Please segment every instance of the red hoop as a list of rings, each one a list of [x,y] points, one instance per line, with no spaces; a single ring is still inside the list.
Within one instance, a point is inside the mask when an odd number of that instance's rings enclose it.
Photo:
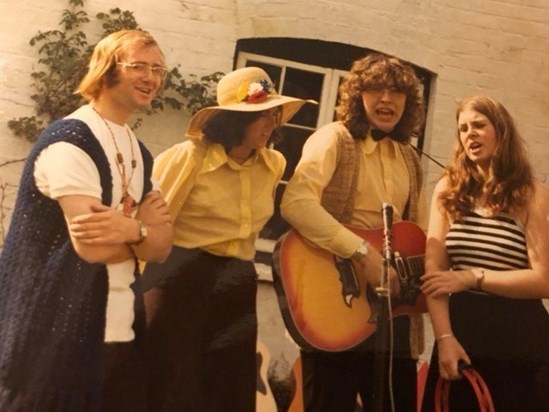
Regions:
[[[478,372],[470,366],[464,366],[461,370],[462,375],[468,380],[472,387],[477,398],[480,412],[494,412],[494,408],[492,398],[485,382]],[[449,392],[452,381],[443,379],[439,377],[436,385],[435,394],[435,412],[450,412],[449,407]]]

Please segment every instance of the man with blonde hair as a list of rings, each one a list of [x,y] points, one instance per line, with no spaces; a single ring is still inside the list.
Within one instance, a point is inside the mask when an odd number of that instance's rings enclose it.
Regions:
[[[146,108],[161,88],[167,71],[162,53],[157,43],[149,34],[139,30],[121,30],[103,39],[96,45],[88,70],[77,91],[90,102],[65,118],[51,124],[41,135],[26,161],[10,228],[0,260],[0,411],[140,411],[146,408],[144,376],[137,344],[144,325],[142,298],[138,278],[137,258],[149,261],[163,261],[171,250],[172,230],[170,217],[164,201],[151,182],[152,156],[126,123],[132,112]]]

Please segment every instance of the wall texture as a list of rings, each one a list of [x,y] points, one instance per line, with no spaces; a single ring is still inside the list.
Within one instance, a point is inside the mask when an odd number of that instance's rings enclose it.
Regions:
[[[454,122],[456,99],[472,94],[485,93],[501,100],[514,116],[527,143],[538,175],[545,180],[549,175],[549,146],[545,141],[549,131],[549,2],[545,0],[365,0],[159,0],[135,0],[131,2],[87,0],[85,9],[92,15],[112,7],[132,10],[141,27],[151,32],[161,44],[170,66],[180,65],[182,73],[202,75],[232,69],[235,44],[239,38],[268,37],[308,38],[345,43],[388,53],[435,72],[426,132],[425,151],[444,163],[449,159],[455,139]],[[6,185],[4,206],[12,202],[19,177],[21,162],[30,149],[30,145],[12,136],[6,124],[9,119],[33,114],[29,74],[36,68],[36,51],[27,43],[37,32],[56,28],[62,11],[69,3],[65,0],[27,0],[23,2],[0,0],[0,133],[0,184]],[[169,111],[160,115],[146,119],[138,134],[155,154],[181,139],[188,118],[183,112]],[[441,168],[425,160],[429,194]],[[270,305],[263,316],[279,324],[280,320]],[[97,35],[91,30],[89,37],[94,40]],[[273,303],[271,291],[265,291]]]
[[[299,0],[290,2],[283,0],[260,1],[256,0],[240,0],[238,8],[237,38],[277,36],[303,38],[316,38],[355,45],[389,53],[430,70],[436,74],[431,100],[425,150],[443,162],[449,158],[455,140],[454,119],[457,98],[479,93],[488,94],[502,101],[514,116],[529,147],[539,175],[544,179],[549,176],[549,150],[543,140],[549,132],[549,95],[549,2],[542,0],[466,0],[458,2],[451,0],[387,0],[360,2],[353,0],[318,0],[314,2]],[[439,166],[426,164],[431,183],[440,173]]]
[[[370,0],[364,3],[353,0],[200,0],[160,0],[156,2],[134,0],[130,6],[141,26],[151,32],[160,42],[171,66],[179,65],[183,73],[200,75],[231,70],[236,40],[240,38],[267,37],[285,37],[319,39],[350,44],[390,53],[430,70],[436,74],[433,86],[426,135],[425,150],[441,161],[448,160],[454,141],[454,113],[457,98],[478,93],[487,93],[503,101],[514,116],[527,142],[538,173],[544,180],[549,174],[549,150],[543,139],[549,131],[549,97],[547,93],[549,85],[549,3],[544,0],[465,0],[458,2],[447,0]],[[28,45],[28,40],[39,31],[56,27],[62,11],[69,3],[65,0],[11,2],[0,0],[0,149],[0,163],[24,158],[30,147],[12,136],[6,125],[8,119],[32,114],[30,75],[36,64],[36,51]],[[188,118],[183,112],[169,111],[146,121],[139,134],[155,154],[180,139]],[[112,7],[129,8],[123,3],[96,0],[86,2],[86,10],[92,15]],[[17,183],[20,163],[0,168],[1,182]],[[440,171],[438,166],[426,161],[429,189]],[[90,40],[98,35],[90,31]]]

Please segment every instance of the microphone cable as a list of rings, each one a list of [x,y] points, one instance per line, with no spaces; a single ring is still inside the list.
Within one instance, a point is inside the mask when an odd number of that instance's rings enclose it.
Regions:
[[[425,156],[432,161],[442,168],[444,169],[448,168],[445,166],[440,162],[435,159],[431,156],[426,153],[417,147],[413,145],[410,146],[420,155],[424,155]]]

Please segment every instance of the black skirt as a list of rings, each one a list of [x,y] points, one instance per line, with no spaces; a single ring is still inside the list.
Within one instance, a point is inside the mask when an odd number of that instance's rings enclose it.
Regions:
[[[549,332],[549,316],[541,300],[515,299],[492,295],[467,292],[453,294],[450,299],[450,316],[454,334],[471,359],[472,365],[481,375],[486,382],[494,402],[495,410],[499,412],[534,411],[549,411]],[[476,398],[465,378],[452,383],[450,394],[450,410],[478,410]],[[435,346],[430,364],[423,404],[423,412],[434,411],[434,389],[438,375],[438,361],[437,350]]]
[[[145,301],[148,321],[147,344],[151,405],[150,411],[172,412],[232,412],[255,412],[256,374],[256,348],[257,326],[256,305],[257,277],[253,263],[233,258],[215,256],[204,251],[175,248],[165,265],[147,265],[144,275],[146,280],[149,276],[157,280],[157,284],[145,293]]]

